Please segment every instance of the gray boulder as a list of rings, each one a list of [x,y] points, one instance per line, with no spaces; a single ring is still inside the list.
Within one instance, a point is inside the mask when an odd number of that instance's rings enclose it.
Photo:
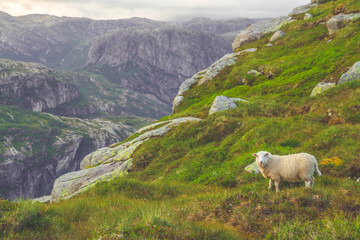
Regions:
[[[217,96],[214,101],[209,112],[210,115],[220,111],[223,111],[233,109],[237,107],[237,105],[232,100],[225,96]]]
[[[304,20],[307,20],[313,17],[311,14],[307,13],[304,15]]]
[[[353,81],[357,81],[360,80],[360,61],[358,62],[357,62],[351,67],[349,71],[345,73],[341,76],[338,85],[343,84],[347,82]]]
[[[282,30],[278,30],[280,31],[275,32],[271,38],[270,41],[271,42],[275,41],[279,39],[285,35],[285,34]]]
[[[322,83],[317,84],[313,90],[311,94],[312,97],[322,93],[323,92],[327,90],[336,86],[335,83],[320,82]]]
[[[260,171],[256,163],[257,162],[253,162],[253,163],[245,167],[245,171],[250,172],[248,173],[255,172],[256,174],[260,173]]]
[[[239,33],[236,37],[232,45],[233,51],[235,51],[240,47],[247,43],[256,41],[265,35],[269,33],[274,32],[278,30],[284,25],[288,23],[292,19],[288,17],[279,17],[255,23],[251,25],[247,28]]]
[[[262,73],[256,70],[251,70],[247,72],[248,75],[257,76],[263,75],[262,74]]]
[[[360,13],[356,13],[352,14],[339,14],[331,18],[326,24],[327,27],[330,35],[332,35],[334,34],[342,28],[346,26],[346,24],[356,19],[360,18]]]

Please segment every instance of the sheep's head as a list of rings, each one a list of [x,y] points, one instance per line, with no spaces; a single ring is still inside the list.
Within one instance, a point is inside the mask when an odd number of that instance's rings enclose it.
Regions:
[[[268,162],[270,158],[271,154],[269,152],[263,151],[259,151],[261,152],[255,153],[252,155],[256,157],[256,162],[259,167],[265,166]]]

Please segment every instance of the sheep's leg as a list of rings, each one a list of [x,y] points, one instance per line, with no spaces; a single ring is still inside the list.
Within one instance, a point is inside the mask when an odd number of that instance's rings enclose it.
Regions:
[[[311,182],[313,181],[309,180],[306,180],[305,183],[305,187],[311,187]]]
[[[276,192],[279,192],[279,184],[280,182],[279,181],[275,181]]]
[[[310,179],[311,183],[311,187],[315,186],[314,185],[315,179],[312,175]]]
[[[272,180],[270,178],[269,182],[269,186],[268,189],[271,190],[272,186]]]

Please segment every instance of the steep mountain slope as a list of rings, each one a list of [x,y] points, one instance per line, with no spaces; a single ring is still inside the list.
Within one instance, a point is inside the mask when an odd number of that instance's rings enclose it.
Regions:
[[[0,60],[0,95],[2,104],[15,104],[39,112],[57,108],[59,105],[79,99],[80,95],[76,87],[72,84],[71,80],[57,72],[49,69],[39,64],[8,61],[10,60]]]
[[[100,86],[112,95],[111,99],[105,94],[97,93],[88,97],[95,101],[95,106],[84,106],[83,110],[66,107],[62,113],[68,116],[100,116],[99,108],[104,114],[117,115],[141,114],[141,116],[160,117],[169,113],[172,100],[182,80],[207,66],[230,50],[230,44],[219,35],[219,29],[222,28],[221,34],[230,31],[240,31],[255,20],[246,19],[216,20],[211,21],[211,27],[203,27],[206,33],[189,23],[183,26],[179,24],[155,21],[138,18],[102,21],[83,18],[58,17],[47,15],[29,15],[17,17],[13,17],[1,11],[0,16],[0,57],[18,61],[39,62],[51,68],[80,72],[81,78],[75,84],[80,83],[79,89],[86,82]],[[116,101],[120,90],[125,95],[118,105]],[[111,87],[106,88],[110,85],[103,82],[112,82]],[[147,108],[152,101],[153,107]],[[90,76],[85,80],[84,75]],[[125,102],[131,103],[126,106]]]
[[[146,28],[132,28],[107,35],[96,40],[89,51],[87,62],[87,67],[92,71],[107,75],[109,79],[123,87],[132,89],[145,94],[149,94],[164,102],[170,104],[180,84],[183,79],[190,76],[197,71],[203,69],[215,60],[230,50],[226,43],[221,37],[207,33],[184,30],[176,28],[152,29]]]
[[[149,119],[134,117],[115,117],[111,119],[105,120],[96,119],[92,120],[85,120],[74,118],[69,118],[59,117],[49,114],[39,113],[11,106],[0,105],[0,196],[4,198],[13,199],[22,197],[31,198],[42,196],[50,193],[55,179],[62,174],[79,169],[80,162],[84,156],[96,149],[124,139],[135,130],[138,126],[149,122]]]
[[[293,16],[294,21],[280,27],[285,34],[268,44],[274,33],[263,34],[248,41],[215,65],[195,75],[182,94],[183,102],[174,109],[174,114],[142,130],[121,143],[115,144],[92,154],[104,152],[101,166],[90,166],[93,171],[112,163],[118,164],[110,154],[134,143],[139,143],[126,158],[133,163],[131,172],[127,175],[111,181],[105,181],[72,199],[46,205],[34,204],[25,201],[18,204],[2,203],[6,212],[2,217],[1,227],[7,231],[0,232],[5,239],[30,237],[34,238],[77,239],[91,238],[164,239],[296,239],[301,238],[338,239],[359,239],[360,187],[358,180],[360,163],[359,154],[360,125],[359,110],[360,100],[359,39],[360,16],[346,19],[342,14],[357,14],[360,10],[360,2],[353,0],[317,1],[322,3]],[[314,188],[304,188],[303,183],[281,183],[281,192],[277,193],[267,189],[268,181],[254,172],[246,172],[244,168],[255,161],[251,154],[265,149],[274,154],[289,154],[297,152],[308,152],[316,157],[323,175],[316,178]],[[217,96],[232,100],[231,109],[208,114]],[[201,118],[202,120],[181,123],[164,132],[168,123],[189,116]],[[334,84],[332,88],[311,97],[314,88],[323,81]],[[334,34],[329,35],[329,21],[332,17],[341,18]],[[154,136],[145,142],[139,142],[146,136]],[[305,12],[313,16],[304,20]]]
[[[102,116],[128,116],[161,117],[169,111],[169,106],[145,95],[111,83],[103,76],[87,72],[72,73],[68,73],[52,70],[40,64],[20,62],[16,62],[8,60],[0,60],[0,97],[3,104],[10,105],[14,105],[40,112],[50,112],[57,115],[75,117],[92,118]]]

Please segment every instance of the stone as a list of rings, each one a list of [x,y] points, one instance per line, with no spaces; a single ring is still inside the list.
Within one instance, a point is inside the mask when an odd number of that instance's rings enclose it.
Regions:
[[[332,83],[322,82],[318,84],[317,84],[313,90],[312,91],[311,95],[312,97],[322,93],[323,92],[336,86],[335,83]]]
[[[239,98],[230,98],[230,100],[232,100],[234,102],[247,102],[249,101]]]
[[[293,17],[299,14],[305,13],[306,12],[312,8],[313,7],[317,6],[319,4],[315,3],[312,3],[304,5],[294,8],[291,13],[287,14],[291,17]]]
[[[313,17],[311,14],[307,13],[304,15],[304,20],[307,20]]]
[[[259,39],[269,33],[274,32],[278,30],[284,25],[288,23],[291,19],[290,17],[279,17],[255,23],[251,25],[247,28],[239,33],[232,44],[233,51],[235,52],[239,48],[245,44],[248,43],[253,42]]]
[[[233,109],[237,107],[235,103],[232,100],[225,96],[217,96],[213,102],[213,103],[209,112],[210,115],[220,111],[223,111]]]
[[[347,82],[356,81],[360,80],[360,61],[358,62],[357,62],[351,67],[349,71],[343,74],[340,78],[338,85],[343,84]]]
[[[278,30],[280,31],[275,32],[271,38],[270,41],[271,42],[275,41],[279,39],[285,35],[285,34],[282,30]]]
[[[263,75],[262,74],[262,73],[256,70],[251,70],[247,72],[248,75],[257,76]]]
[[[269,47],[273,47],[273,44],[271,43],[269,43],[265,46]]]
[[[125,175],[132,165],[132,159],[130,159],[125,162],[116,162],[97,166],[93,168],[68,173],[63,175],[56,179],[54,185],[53,189],[51,193],[51,197],[50,201],[54,202],[58,201],[62,199],[67,199],[72,197],[88,189],[96,184],[97,182],[109,180]]]
[[[48,195],[46,196],[45,196],[37,198],[31,199],[33,202],[48,203],[50,203],[51,197],[52,196]]]
[[[245,171],[249,172],[250,173],[255,172],[256,174],[260,173],[260,171],[256,163],[257,162],[253,162],[253,163],[245,167]]]
[[[339,14],[333,17],[328,21],[327,21],[326,25],[328,29],[330,35],[332,35],[334,34],[342,28],[346,26],[346,24],[356,19],[360,18],[360,13],[356,13],[352,14]]]

